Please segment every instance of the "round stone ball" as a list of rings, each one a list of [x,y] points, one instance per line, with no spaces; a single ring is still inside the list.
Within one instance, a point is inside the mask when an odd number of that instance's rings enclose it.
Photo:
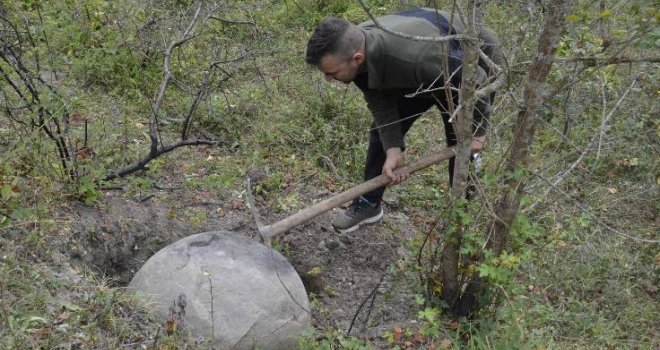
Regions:
[[[168,331],[185,326],[193,335],[209,341],[218,349],[296,349],[296,338],[303,331],[311,327],[309,300],[300,278],[287,259],[277,252],[259,243],[228,231],[212,231],[189,236],[167,246],[150,258],[137,273],[127,288],[147,298],[162,317]]]

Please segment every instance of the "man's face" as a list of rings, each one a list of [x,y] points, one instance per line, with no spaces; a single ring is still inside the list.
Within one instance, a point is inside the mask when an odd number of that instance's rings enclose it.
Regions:
[[[337,80],[348,84],[353,81],[358,74],[360,66],[365,56],[359,52],[353,55],[350,59],[346,60],[337,55],[329,54],[322,57],[320,62],[318,68],[324,75],[325,79],[329,82],[333,80]]]

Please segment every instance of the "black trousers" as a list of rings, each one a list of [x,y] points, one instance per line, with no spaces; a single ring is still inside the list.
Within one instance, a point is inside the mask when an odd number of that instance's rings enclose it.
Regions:
[[[402,131],[405,136],[419,116],[434,105],[438,107],[442,115],[446,138],[447,147],[456,145],[457,139],[452,126],[449,122],[450,115],[446,111],[447,109],[438,104],[437,100],[433,99],[420,98],[416,99],[406,98],[402,96],[398,102],[398,110]],[[364,180],[366,181],[376,177],[382,174],[382,170],[386,157],[375,123],[372,122],[364,172]],[[385,186],[373,191],[363,196],[367,200],[371,203],[375,204],[381,201],[386,188]],[[481,113],[490,109],[488,101],[477,101],[478,106],[475,109],[475,113]],[[453,182],[453,176],[455,159],[451,158],[448,162],[448,170],[450,187]]]

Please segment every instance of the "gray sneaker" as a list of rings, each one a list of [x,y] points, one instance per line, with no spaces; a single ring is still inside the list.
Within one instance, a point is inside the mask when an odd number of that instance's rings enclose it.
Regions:
[[[363,198],[360,198],[353,201],[353,203],[343,212],[337,214],[332,223],[333,227],[338,231],[342,233],[352,232],[358,229],[363,224],[370,224],[375,223],[381,220],[383,216],[383,212],[380,203],[375,207]]]

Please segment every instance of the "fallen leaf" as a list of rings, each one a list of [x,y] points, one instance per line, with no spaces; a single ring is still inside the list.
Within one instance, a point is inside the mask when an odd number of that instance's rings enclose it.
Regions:
[[[166,325],[165,329],[168,335],[172,335],[176,330],[176,320],[172,319],[168,319],[167,323],[166,321]]]
[[[396,343],[398,343],[401,337],[403,331],[401,327],[399,326],[394,326],[392,329],[393,337],[393,341]]]
[[[65,311],[63,312],[57,316],[56,321],[57,325],[58,324],[70,318],[71,314],[67,311]]]
[[[618,192],[618,189],[617,189],[613,187],[609,188],[608,187],[608,192],[612,194],[614,194]]]
[[[452,343],[450,339],[444,338],[440,343],[440,349],[447,350],[447,349],[451,349],[452,345]]]
[[[648,285],[646,289],[647,294],[652,297],[655,296],[658,290],[658,287],[654,285]]]
[[[416,343],[420,343],[420,344],[424,342],[424,336],[418,332],[414,334],[413,339]]]

